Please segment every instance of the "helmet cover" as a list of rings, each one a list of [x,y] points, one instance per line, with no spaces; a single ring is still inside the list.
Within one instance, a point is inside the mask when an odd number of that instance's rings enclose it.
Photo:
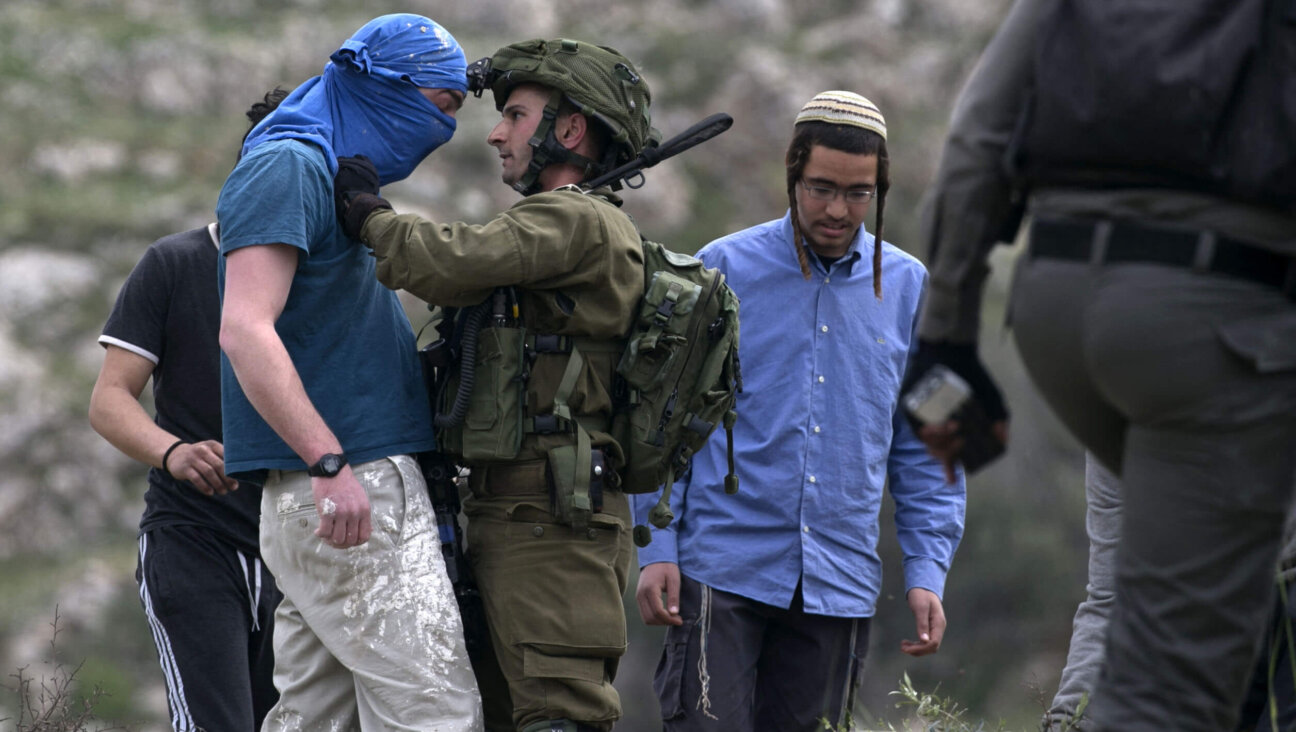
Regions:
[[[608,131],[610,145],[617,149],[616,165],[631,160],[646,146],[660,141],[660,133],[651,126],[649,86],[626,57],[613,48],[567,39],[534,39],[502,47],[493,56],[473,64],[469,69],[470,89],[478,93],[489,87],[493,93],[497,109],[502,110],[511,91],[520,84],[534,83],[557,89],[582,113],[600,122]]]

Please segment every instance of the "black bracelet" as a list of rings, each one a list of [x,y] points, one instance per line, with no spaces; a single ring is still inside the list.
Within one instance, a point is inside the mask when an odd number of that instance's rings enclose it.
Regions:
[[[162,460],[162,470],[170,476],[170,472],[167,466],[169,457],[176,448],[183,444],[189,444],[184,439],[179,439],[171,445],[164,453]]]

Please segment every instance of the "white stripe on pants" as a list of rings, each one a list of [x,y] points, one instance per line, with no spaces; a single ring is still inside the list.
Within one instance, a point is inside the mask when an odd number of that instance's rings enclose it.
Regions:
[[[153,600],[149,590],[147,579],[148,574],[143,568],[147,559],[148,543],[148,534],[142,534],[138,541],[138,556],[141,567],[139,593],[158,653],[166,684],[166,694],[172,727],[177,732],[196,732],[197,728],[188,707],[185,697],[184,685],[177,664],[168,633],[154,611]]]

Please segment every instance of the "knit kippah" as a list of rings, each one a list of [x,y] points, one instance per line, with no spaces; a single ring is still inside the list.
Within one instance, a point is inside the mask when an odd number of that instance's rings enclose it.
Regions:
[[[826,91],[817,95],[801,109],[795,120],[796,125],[808,121],[820,121],[834,124],[854,126],[873,131],[886,140],[886,123],[878,108],[866,98],[856,93],[845,91]]]

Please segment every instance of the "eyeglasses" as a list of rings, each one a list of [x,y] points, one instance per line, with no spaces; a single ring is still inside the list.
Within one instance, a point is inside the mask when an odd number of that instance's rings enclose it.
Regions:
[[[860,205],[869,202],[875,193],[873,188],[866,189],[854,188],[842,190],[835,187],[822,186],[810,184],[802,180],[800,184],[810,198],[822,201],[833,201],[841,194],[849,205]]]

